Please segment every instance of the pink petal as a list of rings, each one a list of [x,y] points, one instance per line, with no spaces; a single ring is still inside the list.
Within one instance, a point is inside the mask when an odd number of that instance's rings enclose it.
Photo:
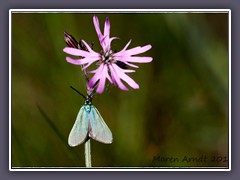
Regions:
[[[93,74],[91,73],[96,73],[97,71],[97,69],[89,71],[86,72],[90,74],[90,73]]]
[[[93,88],[93,87],[98,80],[99,80],[97,87],[96,92],[100,94],[104,91],[106,80],[107,78],[112,84],[112,81],[108,73],[108,66],[105,64],[101,64],[98,69],[92,71],[90,71],[94,73],[95,72],[94,76],[91,78],[88,84],[89,87]]]
[[[152,61],[152,57],[123,57],[119,58],[119,61],[121,61],[121,59],[124,59],[124,61],[132,62],[139,63],[147,63]]]
[[[85,45],[89,52],[91,56],[98,56],[99,53],[96,52],[92,50],[92,49],[83,39],[82,41],[84,45]]]
[[[116,64],[112,64],[113,68],[114,68],[116,73],[117,73],[119,77],[127,83],[134,89],[138,89],[139,87],[139,85],[132,79],[124,73],[122,69],[117,66]]]
[[[94,57],[90,57],[79,59],[73,59],[69,57],[66,57],[67,62],[78,65],[89,64],[89,66],[96,61],[100,60],[99,59],[99,57],[93,58]]]
[[[98,81],[100,77],[99,76],[99,72],[102,72],[103,68],[103,64],[101,64],[95,71],[95,72],[94,76],[90,79],[89,84],[88,82],[89,87],[93,88],[93,87],[97,81]]]
[[[111,41],[117,39],[121,39],[118,37],[111,37],[113,38],[109,38],[109,42],[111,43]]]
[[[105,52],[110,51],[111,47],[111,42],[116,39],[120,39],[117,37],[113,37],[109,38],[108,36],[104,36],[101,42],[100,43],[102,47],[102,48],[104,51]]]
[[[82,63],[81,59],[73,59],[69,57],[66,57],[66,61],[72,64],[79,65],[83,64]]]
[[[95,17],[94,15],[93,20],[94,24],[98,37],[100,44],[104,52],[106,52],[110,51],[111,47],[111,44],[112,40],[117,39],[117,37],[114,37],[110,38],[110,21],[108,17],[106,18],[104,28],[104,33],[103,35],[100,29],[100,26],[99,21],[96,15]]]
[[[103,35],[100,29],[100,26],[99,21],[97,16],[94,16],[93,19],[94,24],[95,28],[96,31],[99,39],[99,41],[101,41],[103,37]]]
[[[91,63],[95,62],[96,61],[100,60],[100,57],[98,56],[96,57],[86,57],[81,59],[82,63],[82,64]]]
[[[111,47],[111,42],[116,39],[120,39],[117,37],[108,38],[110,37],[104,37],[102,41],[103,42],[100,42],[101,45],[104,51],[105,52],[106,52],[110,51]]]
[[[110,22],[108,17],[106,17],[104,29],[104,35],[105,37],[109,37],[110,35]]]
[[[152,46],[150,45],[145,45],[147,46],[140,47],[136,47],[125,51],[126,54],[133,55],[140,54],[145,52],[149,50],[149,48],[150,50]]]
[[[135,70],[125,69],[123,69],[123,72],[127,73],[131,73],[136,71]]]
[[[69,47],[65,47],[63,50],[64,52],[69,54],[72,55],[85,57],[89,55],[89,52],[82,50],[74,48]]]
[[[114,54],[117,56],[119,56],[126,51],[127,47],[130,45],[131,41],[131,39],[125,46],[122,50]]]
[[[102,76],[99,81],[98,86],[96,92],[100,94],[104,91],[105,86],[106,78]]]
[[[138,68],[138,66],[130,63],[124,60],[124,58],[120,57],[116,58],[120,60],[118,61],[120,61],[131,67]]]
[[[120,51],[116,53],[115,52],[115,56],[130,56],[143,53],[149,50],[149,48],[150,50],[152,46],[150,45],[148,45],[141,47],[140,46],[132,48],[128,50],[126,50],[126,49],[130,43],[130,40],[129,43]]]
[[[111,42],[109,37],[110,35],[110,22],[108,17],[106,17],[104,29],[104,33],[103,37],[100,42],[101,45],[105,53],[106,52],[110,50],[110,46]]]
[[[131,40],[129,40],[129,41],[125,46],[122,51],[125,51],[130,44],[131,42]]]
[[[104,36],[102,40],[100,42],[101,45],[104,52],[110,51],[108,50],[110,49],[109,42],[109,37],[105,36]]]
[[[113,82],[110,76],[109,75],[108,71],[110,70],[107,68],[106,67],[105,76],[109,81],[110,83],[114,83]]]
[[[115,82],[118,87],[123,90],[128,90],[128,89],[121,81],[116,71],[113,66],[113,64],[109,66],[111,74],[113,81],[114,82]]]
[[[110,30],[110,22],[108,18],[106,18],[104,30],[104,34],[103,35],[100,29],[100,26],[99,21],[97,17],[98,16],[94,16],[94,18],[93,19],[95,28],[98,35],[99,41],[101,45],[103,50],[105,51],[103,52],[106,52],[110,50],[110,45],[111,41],[109,40]]]
[[[82,69],[83,70],[84,70],[90,66],[93,62],[90,62],[86,64],[85,65]]]
[[[106,79],[107,78],[112,84],[112,80],[111,80],[109,75],[108,72],[108,66],[105,64],[103,69],[101,73],[102,75],[100,78],[97,90],[95,91],[100,94],[103,92],[103,91],[105,87]]]

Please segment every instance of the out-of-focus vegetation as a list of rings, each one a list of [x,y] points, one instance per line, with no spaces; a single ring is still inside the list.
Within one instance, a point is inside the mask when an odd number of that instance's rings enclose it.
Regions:
[[[132,42],[129,48],[151,44],[153,48],[142,56],[153,56],[153,62],[141,65],[131,76],[140,86],[139,90],[131,90],[126,92],[109,85],[103,94],[95,96],[93,102],[113,133],[114,141],[111,145],[102,144],[96,141],[91,140],[92,165],[96,167],[184,167],[207,166],[211,167],[222,166],[228,166],[228,162],[218,160],[224,157],[228,158],[228,41],[228,13],[183,13],[123,14],[97,14],[102,28],[107,15],[111,20],[111,36],[116,36],[121,38],[112,42],[112,48],[120,51],[131,38]],[[73,86],[85,93],[85,82],[79,66],[67,63],[65,59],[66,55],[62,50],[66,46],[63,35],[64,31],[72,35],[78,40],[83,39],[89,42],[94,42],[94,50],[99,51],[100,47],[92,20],[93,14],[69,13],[12,13],[12,53],[11,126],[12,167],[79,167],[84,166],[84,144],[74,148],[68,147],[67,138],[80,108],[84,102],[83,98],[69,88]],[[204,156],[208,157],[208,162],[192,162],[180,161],[185,157],[199,157]],[[180,159],[174,162],[153,161],[154,156],[164,158],[171,157]],[[219,158],[216,162],[209,162],[214,157]]]

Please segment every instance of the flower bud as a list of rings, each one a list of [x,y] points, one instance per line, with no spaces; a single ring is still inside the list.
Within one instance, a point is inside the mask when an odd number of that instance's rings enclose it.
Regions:
[[[64,38],[66,43],[68,47],[77,48],[78,50],[78,43],[75,39],[74,37],[69,34],[65,32],[64,33]]]

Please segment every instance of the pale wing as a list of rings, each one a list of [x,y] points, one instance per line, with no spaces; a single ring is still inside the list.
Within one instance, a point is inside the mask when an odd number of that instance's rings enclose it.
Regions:
[[[85,111],[84,106],[82,106],[77,116],[76,120],[70,133],[68,139],[68,144],[72,147],[76,146],[84,142],[87,137],[88,131],[89,118],[89,114]]]
[[[90,123],[89,134],[91,138],[103,143],[109,144],[112,143],[113,139],[112,134],[110,130],[104,121],[99,112],[96,108],[92,105],[91,111],[89,115],[90,121]]]

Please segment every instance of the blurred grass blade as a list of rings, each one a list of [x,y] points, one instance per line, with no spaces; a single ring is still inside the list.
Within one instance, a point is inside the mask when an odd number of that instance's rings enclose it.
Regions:
[[[44,118],[48,124],[53,130],[63,143],[66,147],[66,142],[67,142],[65,137],[64,137],[60,131],[52,121],[47,115],[42,108],[38,105],[37,106],[37,107],[39,111]]]

